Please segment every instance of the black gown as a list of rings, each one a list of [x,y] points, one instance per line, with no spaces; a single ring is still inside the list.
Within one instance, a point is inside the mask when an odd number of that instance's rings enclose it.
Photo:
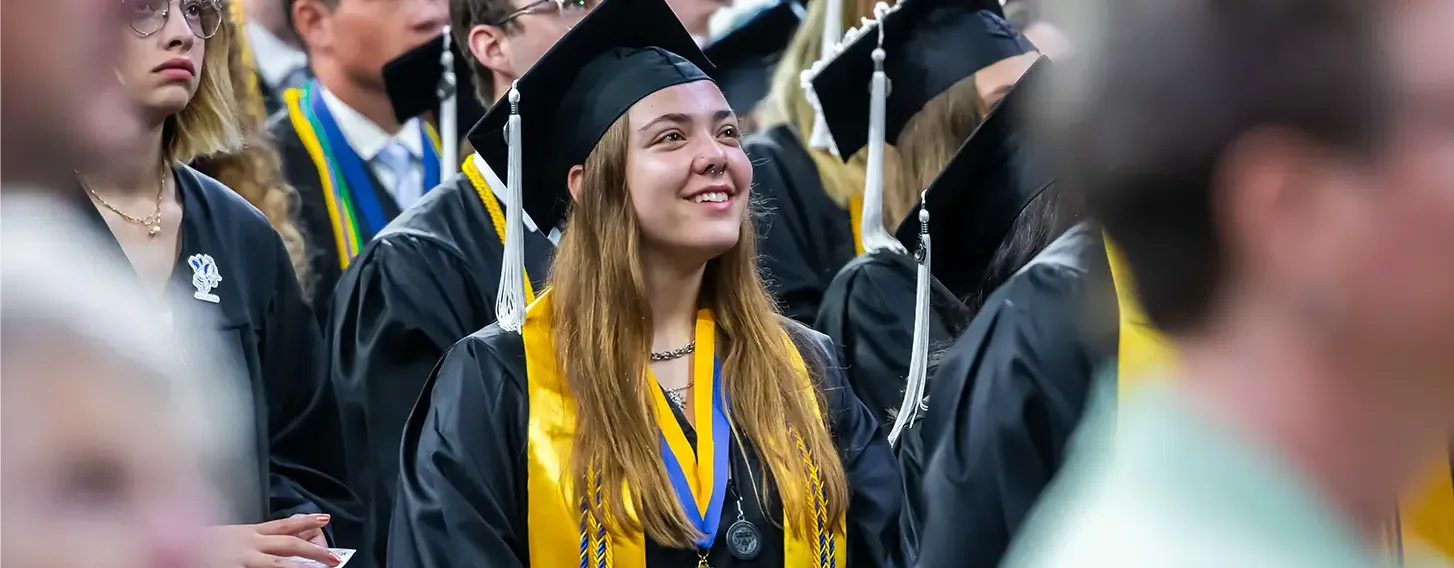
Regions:
[[[892,251],[876,251],[861,255],[848,263],[827,289],[814,327],[828,336],[838,348],[849,384],[859,397],[886,427],[892,424],[891,411],[897,411],[901,404],[912,352],[918,266],[912,256]],[[951,291],[936,280],[931,279],[929,335],[931,348],[951,342],[969,323],[970,311]]]
[[[319,171],[285,110],[270,117],[268,128],[277,143],[285,178],[298,192],[300,205],[297,216],[299,229],[307,244],[311,282],[311,301],[321,326],[326,319],[331,295],[342,272],[335,238]],[[371,167],[364,167],[384,218],[392,220],[399,215],[400,210],[394,197],[379,181]],[[364,234],[360,237],[366,244],[374,235]],[[369,230],[361,224],[360,231]]]
[[[173,170],[183,212],[178,259],[167,290],[174,307],[174,333],[188,333],[207,348],[215,368],[247,384],[246,393],[252,396],[260,479],[266,479],[265,502],[235,504],[240,510],[235,522],[256,523],[300,513],[330,513],[330,541],[349,548],[361,535],[361,503],[343,482],[345,466],[336,401],[325,374],[320,338],[312,313],[304,300],[282,240],[260,212],[224,185],[184,165]],[[111,254],[126,256],[103,219],[82,190],[76,192],[79,207],[98,226]],[[189,259],[196,255],[208,255],[221,280],[205,292],[196,285]],[[209,293],[215,297],[216,303],[195,297]]]
[[[492,326],[465,338],[451,349],[430,378],[429,396],[421,397],[404,434],[402,479],[390,537],[389,564],[390,568],[495,567],[529,567],[526,441],[529,407],[523,337]],[[856,567],[903,566],[898,528],[902,489],[894,459],[872,416],[845,385],[832,360],[832,348],[825,337],[785,320],[785,326],[825,358],[829,416],[834,438],[847,474],[852,496],[846,520],[847,564]],[[783,567],[783,533],[759,508],[750,493],[741,500],[746,517],[762,531],[762,549],[755,560],[734,559],[720,537],[710,552],[709,563],[715,567]],[[693,551],[663,548],[647,539],[645,565],[651,567],[694,567],[699,559]],[[735,473],[757,462],[744,462],[734,440],[731,461]],[[736,520],[736,506],[723,506],[723,528]],[[733,483],[743,491],[752,483]]]
[[[826,193],[813,160],[791,126],[781,125],[750,136],[744,140],[744,149],[753,162],[755,191],[768,213],[763,225],[758,227],[760,262],[770,289],[778,301],[784,314],[800,322],[811,324],[816,319],[824,292],[840,269],[857,255],[850,213],[835,204]]]
[[[1118,306],[1099,231],[1083,223],[1065,233],[990,296],[963,336],[953,346],[928,385],[930,410],[906,438],[900,453],[909,495],[905,510],[906,528],[918,541],[918,566],[997,566],[1032,505],[1060,467],[1066,442],[1079,422],[1095,372],[1113,363],[1117,348]]]
[[[398,474],[400,437],[406,421],[430,373],[445,351],[461,338],[496,321],[495,300],[503,248],[487,210],[466,176],[458,173],[398,217],[361,251],[337,285],[326,332],[332,381],[339,398],[350,470],[350,485],[369,505],[366,521],[371,542],[359,548],[374,551],[371,559],[383,559]],[[536,290],[542,289],[554,248],[546,237],[526,229],[525,268]]]

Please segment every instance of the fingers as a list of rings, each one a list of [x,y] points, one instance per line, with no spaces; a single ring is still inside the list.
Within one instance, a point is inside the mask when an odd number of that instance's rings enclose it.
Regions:
[[[257,542],[257,551],[285,559],[291,557],[300,557],[319,562],[329,566],[336,566],[341,561],[327,549],[315,545],[291,535],[259,535]]]
[[[294,535],[301,539],[312,543],[326,546],[326,541],[322,528],[310,528]]]
[[[296,535],[312,529],[319,529],[329,523],[329,515],[323,514],[298,514],[287,518],[254,525],[256,532],[266,535]]]

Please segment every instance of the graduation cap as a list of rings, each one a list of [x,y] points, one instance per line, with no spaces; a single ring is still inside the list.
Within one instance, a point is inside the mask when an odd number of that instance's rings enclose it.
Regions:
[[[385,87],[397,121],[401,123],[438,109],[443,150],[441,158],[442,179],[455,172],[460,163],[458,156],[458,141],[463,139],[471,126],[484,114],[484,108],[474,96],[473,82],[467,58],[473,56],[455,44],[447,26],[440,36],[407,52],[385,64],[383,71]]]
[[[839,156],[846,160],[869,142],[870,124],[863,120],[863,113],[871,104],[871,91],[862,87],[869,84],[876,70],[881,68],[892,84],[887,94],[883,125],[885,140],[894,144],[908,120],[936,96],[963,79],[1000,60],[1034,51],[1034,45],[1005,20],[998,0],[901,0],[883,15],[846,34],[835,56],[808,71],[809,82],[804,85],[818,101]],[[885,52],[881,65],[875,63],[872,53],[880,48]]]
[[[752,110],[767,95],[771,75],[803,17],[803,7],[795,0],[782,0],[757,13],[706,47],[704,52],[717,68],[713,75],[733,109],[744,114]]]
[[[896,230],[897,241],[915,249],[919,264],[914,343],[905,398],[889,440],[896,440],[901,429],[911,423],[921,404],[928,359],[928,299],[931,275],[959,296],[979,285],[990,262],[1025,207],[1054,182],[1053,171],[1041,158],[1024,127],[1033,89],[1045,84],[1051,65],[1043,56],[1029,69],[962,146],[924,192],[922,198]],[[932,255],[947,260],[931,265]]]
[[[510,89],[507,103],[496,104],[470,132],[469,140],[492,170],[506,172],[507,197],[506,247],[496,308],[501,328],[517,331],[524,318],[522,210],[540,227],[557,227],[567,212],[571,198],[566,181],[570,167],[582,164],[608,129],[634,104],[650,94],[675,85],[709,79],[713,67],[664,0],[605,0],[555,43]]]

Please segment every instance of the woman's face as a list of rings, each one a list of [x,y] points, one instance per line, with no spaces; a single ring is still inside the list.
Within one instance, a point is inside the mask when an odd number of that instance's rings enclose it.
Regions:
[[[164,117],[180,112],[191,100],[199,88],[207,42],[201,36],[214,34],[220,25],[221,11],[214,0],[124,0],[124,10],[130,25],[120,31],[126,36],[118,71],[119,77],[132,96],[149,115]]]
[[[1040,56],[1038,52],[1034,51],[1000,60],[978,71],[974,75],[977,89],[986,108],[992,108],[999,103]]]
[[[738,120],[718,87],[712,81],[698,81],[663,89],[642,99],[628,111],[629,147],[627,154],[626,179],[646,246],[674,253],[700,254],[709,260],[737,244],[750,193],[752,167],[740,144]]]

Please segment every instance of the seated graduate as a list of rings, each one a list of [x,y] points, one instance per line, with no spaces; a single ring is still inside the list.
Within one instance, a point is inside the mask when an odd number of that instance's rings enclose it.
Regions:
[[[757,107],[755,133],[743,139],[744,149],[753,161],[755,188],[759,199],[771,213],[758,230],[760,262],[770,289],[785,315],[803,323],[813,323],[824,290],[840,268],[863,250],[857,237],[866,162],[862,151],[845,162],[829,152],[826,140],[810,146],[809,138],[819,117],[805,95],[801,74],[821,59],[828,57],[841,38],[843,30],[872,15],[873,0],[816,0],[808,3],[807,11],[774,70],[767,94]]]
[[[750,198],[752,169],[740,146],[736,117],[705,71],[708,63],[662,0],[607,0],[564,37],[481,122],[472,138],[482,156],[507,173],[512,202],[507,245],[521,238],[522,209],[548,224],[568,213],[569,222],[545,292],[524,310],[503,311],[498,322],[459,341],[436,367],[404,431],[400,486],[390,534],[388,564],[393,568],[456,566],[898,566],[902,555],[897,518],[902,497],[896,463],[873,418],[843,381],[827,338],[777,315],[756,271]],[[523,286],[514,286],[509,307],[523,307]]]
[[[267,497],[232,503],[236,533],[253,533],[254,557],[289,557],[301,550],[315,560],[331,564],[327,551],[308,544],[348,543],[356,530],[357,500],[342,482],[344,466],[336,403],[325,375],[318,331],[282,242],[263,215],[227,187],[185,165],[200,155],[237,150],[242,139],[234,114],[228,59],[235,27],[222,25],[227,7],[210,1],[148,0],[128,10],[123,51],[116,73],[144,117],[146,129],[114,161],[76,164],[78,183],[71,194],[102,237],[103,252],[130,262],[136,287],[156,301],[154,324],[204,346],[212,364],[251,396],[255,419],[255,471],[231,471],[236,483],[256,484],[259,490],[245,493]],[[277,525],[265,522],[300,514],[310,521],[286,534],[274,534]]]
[[[360,546],[372,550],[370,560],[383,562],[398,475],[400,435],[429,374],[444,352],[458,340],[494,322],[505,255],[505,209],[512,201],[493,169],[478,154],[465,158],[462,173],[440,174],[444,181],[368,243],[341,276],[335,289],[326,331],[331,377],[340,399],[351,485],[371,507],[366,520],[371,541]],[[492,105],[517,77],[514,65],[532,65],[541,53],[594,6],[594,0],[549,1],[514,10],[506,0],[470,0],[467,6],[456,5],[448,32],[387,64],[382,74],[398,119],[406,121],[438,109],[442,124],[453,112],[455,125],[464,125],[473,108]],[[524,276],[510,276],[517,281],[530,280],[524,291],[527,302],[543,284],[560,230],[555,222],[540,229],[528,215],[524,218],[525,233],[514,241],[523,244]],[[484,58],[459,49],[472,36],[482,41]],[[446,156],[439,165],[453,171],[461,163]],[[443,144],[445,155],[453,152],[448,137]]]
[[[903,0],[891,8],[881,2],[874,20],[848,33],[835,56],[806,74],[811,95],[817,98],[837,149],[845,156],[867,146],[868,166],[858,233],[866,251],[844,266],[826,290],[814,327],[829,336],[840,349],[849,381],[858,395],[885,425],[902,400],[914,333],[916,270],[911,250],[917,244],[919,223],[913,205],[1002,96],[1036,59],[1032,46],[988,4],[976,1]],[[984,289],[999,285],[982,279],[989,254],[1001,245],[1007,226],[1019,211],[977,210],[948,195],[965,195],[964,200],[1002,198],[993,190],[1014,188],[969,186],[970,179],[984,184],[977,171],[960,180],[966,187],[952,189],[942,180],[936,201],[955,208],[931,212],[937,222],[930,226],[939,247],[957,253],[939,256],[939,277],[931,279],[929,338],[934,344],[950,342],[968,323],[972,309],[963,304]],[[1008,260],[1018,267],[1049,239],[1027,244],[1035,250]],[[911,227],[902,244],[888,232],[903,223]],[[959,56],[947,62],[935,54],[949,51]]]
[[[729,103],[738,114],[745,133],[755,132],[752,117],[756,108],[767,94],[770,78],[804,16],[803,2],[799,0],[776,0],[704,47],[704,52],[714,65],[713,78],[721,88]]]
[[[382,68],[387,62],[437,36],[447,22],[447,7],[441,2],[404,3],[367,0],[287,0],[292,25],[302,41],[316,79],[282,93],[284,111],[272,116],[269,128],[280,149],[287,181],[297,189],[301,201],[298,216],[309,247],[315,281],[313,305],[320,318],[326,318],[332,292],[343,269],[384,226],[440,183],[440,143],[438,134],[423,120],[397,121],[383,83]]]

